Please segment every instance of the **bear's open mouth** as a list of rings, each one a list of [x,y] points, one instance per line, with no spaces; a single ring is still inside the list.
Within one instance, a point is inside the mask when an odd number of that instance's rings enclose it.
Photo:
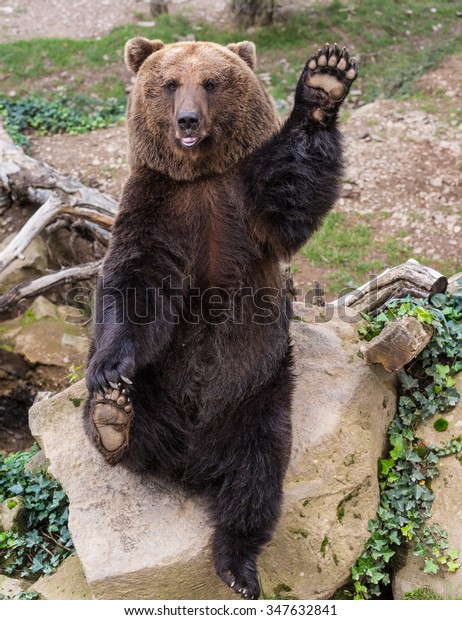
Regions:
[[[200,139],[197,137],[191,136],[181,137],[180,140],[182,145],[190,148],[191,147],[198,143]]]

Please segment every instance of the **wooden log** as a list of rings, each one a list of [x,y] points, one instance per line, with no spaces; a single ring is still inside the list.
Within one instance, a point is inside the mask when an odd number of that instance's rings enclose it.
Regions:
[[[89,220],[95,224],[101,225],[105,228],[110,228],[113,222],[114,216],[103,207],[98,205],[89,206],[80,202],[80,197],[74,194],[68,194],[60,190],[53,190],[47,200],[29,219],[20,231],[0,253],[0,273],[14,260],[23,257],[23,252],[35,236],[43,230],[60,215],[65,214]]]
[[[402,368],[419,354],[427,345],[431,339],[433,334],[433,327],[423,324],[414,317],[405,317],[398,321],[387,323],[381,333],[370,342],[361,344],[360,350],[364,357],[365,362],[370,365],[379,363],[389,372],[393,372]]]
[[[0,185],[5,193],[9,194],[13,201],[38,207],[47,202],[53,190],[58,190],[74,198],[72,206],[80,206],[82,210],[81,217],[86,213],[89,219],[93,217],[89,212],[93,210],[99,212],[101,218],[92,221],[99,221],[104,225],[110,225],[116,214],[118,206],[115,200],[93,188],[88,187],[76,180],[61,173],[52,167],[25,154],[19,146],[15,145],[0,121]]]
[[[0,253],[0,273],[16,259],[22,259],[25,250],[33,239],[64,216],[71,218],[73,232],[84,229],[105,246],[109,241],[111,228],[118,210],[118,203],[110,197],[71,178],[25,154],[21,148],[14,144],[0,121],[0,194],[6,195],[11,201],[38,208],[32,215],[23,227]],[[48,274],[34,281],[22,283],[0,297],[0,312],[6,311],[20,301],[46,292],[57,286],[72,282],[87,280],[96,276],[102,262],[98,260],[82,265],[72,267]]]
[[[328,305],[335,306],[343,306],[358,313],[363,312],[374,315],[381,312],[391,300],[405,297],[409,295],[420,298],[427,297],[438,292],[446,291],[448,281],[442,274],[428,267],[422,265],[413,259],[394,268],[385,271],[360,287]]]
[[[57,286],[88,280],[97,276],[102,264],[102,260],[68,268],[40,277],[27,283],[18,285],[0,297],[0,313],[7,311],[22,300],[40,295],[45,293]]]

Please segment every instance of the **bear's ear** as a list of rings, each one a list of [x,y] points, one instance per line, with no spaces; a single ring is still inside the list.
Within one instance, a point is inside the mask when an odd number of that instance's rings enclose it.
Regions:
[[[248,66],[253,70],[255,70],[257,63],[256,53],[256,49],[254,43],[249,41],[245,41],[238,43],[232,43],[227,45],[227,48],[236,54],[245,61]]]
[[[163,48],[165,44],[160,40],[151,40],[141,37],[135,37],[126,42],[125,49],[125,61],[128,68],[135,73],[137,73],[144,61],[153,53]]]

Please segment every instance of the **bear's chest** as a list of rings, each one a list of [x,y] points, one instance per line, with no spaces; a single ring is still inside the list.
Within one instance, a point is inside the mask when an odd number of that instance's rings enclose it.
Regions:
[[[221,286],[229,289],[244,284],[257,268],[260,257],[260,250],[251,234],[243,197],[222,183],[214,183],[208,182],[183,188],[176,199],[182,208],[176,211],[176,217],[182,219],[183,238],[188,254],[188,274],[196,286]]]

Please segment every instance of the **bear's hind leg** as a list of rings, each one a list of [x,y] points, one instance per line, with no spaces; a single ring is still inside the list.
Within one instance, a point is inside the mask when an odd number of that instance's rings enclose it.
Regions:
[[[198,455],[197,463],[199,470],[207,470],[207,464],[215,463],[216,475],[209,475],[214,481],[208,487],[208,498],[215,529],[213,540],[213,555],[216,573],[229,586],[246,599],[257,599],[260,591],[256,562],[262,548],[271,538],[279,517],[282,503],[283,480],[290,454],[291,435],[290,409],[293,384],[291,355],[289,351],[276,378],[235,410],[216,417],[216,428],[211,429],[209,435],[202,436],[202,461]]]
[[[270,536],[263,536],[259,534],[242,536],[242,534],[236,531],[219,529],[215,532],[212,545],[215,568],[217,575],[230,587],[237,593],[247,599],[254,600],[259,598],[260,590],[256,561],[262,545],[270,540]]]
[[[130,431],[134,417],[132,402],[125,388],[119,383],[116,387],[104,394],[97,393],[88,401],[87,427],[93,441],[106,459],[111,464],[115,464],[121,460],[128,449],[130,437]]]

